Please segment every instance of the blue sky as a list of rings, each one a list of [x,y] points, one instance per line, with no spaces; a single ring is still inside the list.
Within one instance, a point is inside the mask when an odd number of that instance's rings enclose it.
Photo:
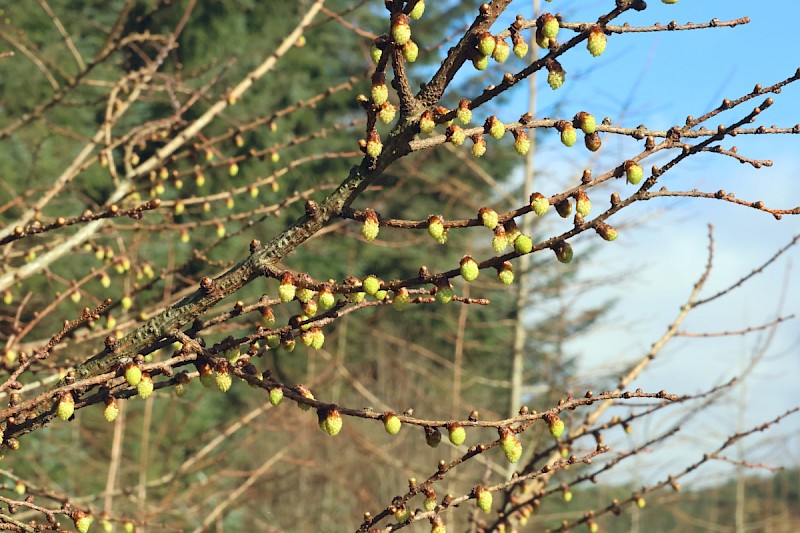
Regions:
[[[800,3],[686,0],[670,6],[651,0],[646,11],[621,18],[633,25],[751,17],[751,24],[730,28],[610,36],[605,54],[596,60],[581,46],[562,59],[568,82],[554,93],[539,76],[539,116],[555,116],[554,105],[562,103],[564,119],[583,109],[622,126],[661,129],[683,123],[687,115],[698,116],[718,105],[725,98],[738,98],[760,83],[766,86],[791,75],[800,65],[800,55],[793,51]],[[663,200],[637,205],[609,221],[616,225],[636,224],[622,231],[617,242],[597,247],[590,269],[617,281],[593,291],[591,303],[618,299],[609,317],[596,331],[569,346],[574,353],[582,353],[581,370],[587,374],[607,373],[644,354],[677,313],[706,262],[707,224],[715,224],[716,264],[704,294],[710,295],[746,274],[800,232],[800,217],[785,217],[781,222],[754,210],[710,200]],[[732,429],[746,429],[767,420],[800,403],[800,319],[781,325],[745,385],[725,397],[721,404],[687,423],[680,445],[638,459],[633,467],[644,476],[678,470],[724,441]],[[761,200],[771,207],[790,208],[800,205],[800,135],[726,139],[724,147],[736,146],[742,155],[774,161],[773,167],[756,170],[725,157],[707,154],[693,158],[662,177],[663,184],[674,190],[732,191],[741,199]],[[632,387],[694,394],[726,381],[752,360],[767,341],[767,333],[719,339],[677,339]],[[722,300],[694,312],[683,328],[694,332],[734,330],[771,321],[777,315],[800,314],[800,248],[795,248],[754,280]],[[587,150],[561,147],[555,134],[540,147],[536,188],[549,195],[574,182],[584,167],[599,173],[638,151],[630,142],[607,140],[601,158],[590,161]],[[800,457],[800,416],[794,416],[770,432],[747,439],[742,448],[728,451],[733,458],[741,451],[757,463],[788,464]],[[775,105],[763,113],[757,124],[791,126],[800,122],[800,81],[775,97]],[[586,22],[596,17],[609,2],[556,0],[542,4],[544,10],[562,10],[565,20]],[[675,422],[685,411],[634,429],[633,443],[642,441]],[[577,254],[598,243],[590,235],[581,235],[573,244]],[[702,470],[700,477],[731,474],[732,467],[721,465]],[[708,127],[732,121],[751,108],[714,118]],[[605,204],[612,189],[598,190],[597,205]],[[526,95],[520,92],[515,95],[515,109],[524,107]],[[552,220],[552,232],[568,229],[566,223]]]

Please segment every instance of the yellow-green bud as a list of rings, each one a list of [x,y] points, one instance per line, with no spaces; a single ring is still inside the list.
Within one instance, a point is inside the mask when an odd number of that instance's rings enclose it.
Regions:
[[[315,399],[312,393],[307,388],[302,385],[295,386],[296,391],[303,397],[310,400],[314,400]],[[311,409],[311,406],[303,403],[298,403],[298,407],[302,410],[307,411]]]
[[[484,226],[490,229],[494,230],[498,225],[499,221],[499,217],[496,211],[490,208],[483,207],[479,211],[479,218]]]
[[[540,193],[536,192],[531,195],[530,200],[530,204],[533,211],[537,216],[542,216],[549,210],[550,204],[548,199]]]
[[[141,377],[141,381],[137,384],[137,392],[139,396],[143,399],[147,399],[151,395],[154,390],[154,384],[152,379],[149,373],[143,372]]]
[[[579,112],[575,117],[573,121],[574,125],[582,130],[583,134],[590,134],[596,132],[596,121],[595,117],[591,114],[584,112]]]
[[[475,495],[476,499],[476,506],[483,511],[487,513],[490,512],[493,500],[492,493],[484,487],[480,486],[476,486],[474,490]]]
[[[562,144],[568,147],[572,147],[576,143],[577,139],[577,131],[572,124],[565,122],[561,129],[560,137]]]
[[[436,291],[435,298],[438,303],[443,304],[448,304],[452,301],[455,296],[455,292],[451,284],[447,280],[441,284],[436,286]]]
[[[448,436],[451,443],[456,446],[459,446],[464,443],[466,436],[466,431],[461,425],[456,422],[452,422],[447,426],[448,432]]]
[[[343,423],[341,415],[337,409],[332,408],[325,410],[318,410],[319,425],[322,430],[330,436],[337,436],[342,429]]]
[[[396,114],[397,108],[389,102],[384,102],[381,107],[378,113],[378,117],[381,122],[385,124],[391,123],[394,119]]]
[[[408,509],[406,505],[402,505],[395,508],[393,515],[395,519],[398,523],[403,523],[407,521],[409,517],[409,513]]]
[[[522,446],[516,435],[504,428],[501,432],[501,447],[509,463],[516,463],[521,458],[522,452]]]
[[[489,56],[493,54],[496,45],[496,41],[493,35],[488,32],[483,32],[479,37],[477,49],[481,56]]]
[[[424,12],[425,8],[425,4],[424,0],[418,0],[414,6],[408,16],[412,19],[417,20],[421,18]]]
[[[373,297],[380,289],[381,283],[382,283],[380,279],[373,275],[369,275],[364,279],[362,283],[362,287],[365,293]]]
[[[587,41],[587,48],[592,56],[596,57],[602,54],[606,48],[607,43],[607,39],[603,29],[599,26],[595,25],[590,29]]]
[[[408,289],[404,287],[400,287],[393,295],[392,304],[393,308],[398,311],[402,311],[406,309],[410,304],[410,297]]]
[[[401,46],[408,42],[411,37],[411,30],[408,24],[408,16],[402,13],[397,15],[391,26],[391,34],[392,38],[397,45]]]
[[[539,18],[538,22],[542,29],[542,35],[549,39],[554,39],[556,38],[560,28],[559,23],[555,16],[548,13],[544,13]]]
[[[443,245],[446,240],[446,231],[444,225],[444,221],[442,217],[438,215],[431,215],[428,219],[428,233],[438,242]]]
[[[449,142],[456,146],[461,146],[466,139],[466,135],[464,131],[460,126],[456,125],[450,125],[447,129],[446,134]]]
[[[119,408],[115,399],[113,396],[109,396],[106,400],[105,405],[103,412],[103,415],[106,421],[110,422],[114,421],[117,417],[119,413]]]
[[[565,80],[566,74],[560,64],[556,60],[551,60],[546,64],[548,71],[547,81],[552,90],[557,90],[562,86]]]
[[[565,429],[565,425],[563,421],[556,415],[552,415],[546,418],[549,428],[551,435],[556,438],[560,438],[563,434]]]
[[[502,37],[496,36],[495,40],[496,42],[494,50],[492,54],[492,58],[499,63],[504,63],[508,59],[510,52],[510,47],[506,41]]]
[[[484,138],[478,134],[474,134],[471,138],[473,142],[472,150],[472,154],[476,157],[482,157],[486,152],[486,142]]]
[[[498,225],[494,230],[494,235],[492,241],[492,247],[495,253],[499,253],[503,252],[508,245],[508,240],[506,232],[502,225]]]
[[[381,82],[373,83],[371,90],[371,96],[372,100],[375,105],[380,106],[388,100],[389,92],[388,87],[384,81],[379,81]]]
[[[297,291],[297,287],[293,284],[293,277],[290,272],[286,272],[283,276],[278,290],[279,298],[284,303],[288,302],[294,299],[296,295]]]
[[[74,415],[75,405],[74,398],[70,392],[66,392],[61,396],[57,405],[57,414],[60,419],[66,421],[70,419]]]
[[[369,157],[374,158],[378,158],[382,152],[383,146],[380,137],[377,133],[373,131],[370,135],[367,141],[366,146],[366,152]]]
[[[479,273],[479,267],[476,261],[472,257],[467,255],[468,256],[464,256],[460,262],[460,272],[463,279],[468,282],[474,281],[478,277]]]
[[[505,127],[503,123],[498,119],[494,116],[490,116],[487,120],[484,127],[485,132],[490,134],[494,138],[498,140],[502,138],[505,132]]]
[[[426,110],[421,115],[419,124],[420,132],[424,134],[429,134],[433,132],[436,124],[434,118],[433,114],[430,110]]]
[[[374,63],[378,63],[382,55],[382,53],[381,49],[376,46],[374,43],[370,48],[370,55]]]
[[[525,57],[528,53],[529,49],[528,45],[519,33],[515,33],[512,38],[513,47],[513,51],[516,56],[521,59]]]
[[[395,414],[391,412],[386,412],[383,417],[384,427],[386,432],[392,435],[396,435],[400,431],[401,427],[401,420]]]
[[[489,62],[489,56],[485,55],[478,55],[471,60],[475,69],[481,71],[485,70],[488,66]]]
[[[521,130],[513,130],[513,133],[515,140],[514,146],[516,151],[519,155],[524,156],[529,152],[531,145],[531,141],[526,132],[520,129]]]
[[[374,240],[378,236],[380,225],[378,218],[375,212],[369,209],[365,210],[365,217],[361,232],[364,239],[369,242]]]
[[[498,278],[503,284],[507,285],[511,285],[514,280],[514,276],[513,267],[511,263],[506,260],[498,270]]]
[[[644,173],[642,167],[635,162],[630,160],[627,160],[624,165],[626,176],[627,182],[633,185],[637,185],[642,180]]]
[[[71,517],[74,523],[77,533],[87,533],[93,521],[92,515],[83,511],[79,510],[72,511]]]
[[[412,63],[416,61],[418,57],[419,52],[419,48],[417,44],[412,40],[408,40],[402,47],[402,51],[405,61]]]
[[[459,103],[459,105],[456,112],[456,116],[461,123],[465,125],[469,124],[472,119],[472,112],[469,106],[470,103],[468,99],[462,98]]]
[[[514,241],[514,247],[515,251],[519,254],[529,254],[532,250],[532,239],[526,235],[520,234]]]
[[[617,230],[611,226],[605,223],[600,222],[595,227],[596,232],[606,241],[613,241],[617,239],[618,235]]]
[[[584,190],[578,190],[575,195],[576,202],[575,204],[576,208],[576,212],[583,217],[587,217],[591,210],[591,202],[588,197],[588,196]]]
[[[278,406],[282,402],[283,398],[283,391],[281,387],[276,387],[269,389],[269,400],[270,404],[274,406]]]
[[[218,390],[224,393],[228,391],[232,385],[232,377],[229,371],[228,364],[224,363],[217,366],[215,370],[214,377],[215,384]]]
[[[134,362],[130,362],[125,365],[124,373],[126,382],[133,387],[138,386],[142,378],[142,371]]]

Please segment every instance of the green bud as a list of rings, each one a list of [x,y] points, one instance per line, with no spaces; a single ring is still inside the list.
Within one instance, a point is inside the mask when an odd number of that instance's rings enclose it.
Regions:
[[[576,202],[575,204],[576,208],[576,212],[583,217],[587,217],[591,210],[591,203],[588,196],[584,190],[579,190],[575,195]]]
[[[434,119],[433,114],[430,110],[427,110],[422,113],[419,124],[420,132],[424,134],[429,134],[433,132],[436,124]]]
[[[536,192],[531,195],[530,200],[530,204],[534,213],[538,216],[542,216],[549,210],[550,204],[548,199],[540,193]]]
[[[599,26],[595,25],[590,29],[587,41],[587,48],[592,56],[596,57],[600,55],[605,51],[607,43],[607,39],[603,29]]]
[[[391,34],[392,38],[397,45],[402,46],[411,39],[411,30],[408,24],[408,16],[401,14],[397,15],[391,26]]]
[[[384,104],[388,100],[389,92],[388,87],[384,81],[380,81],[372,85],[370,93],[372,101],[376,106],[380,106]]]
[[[70,392],[66,392],[61,396],[57,405],[57,414],[60,419],[66,421],[70,419],[74,415],[75,405],[74,398]]]
[[[464,443],[466,436],[466,432],[464,428],[459,424],[455,422],[451,422],[447,427],[448,431],[448,436],[451,443],[456,446],[459,446]]]
[[[232,385],[232,377],[229,371],[227,364],[222,364],[217,367],[214,376],[215,385],[219,391],[224,393],[228,391]]]
[[[500,269],[498,269],[498,278],[503,284],[508,285],[512,285],[514,278],[513,265],[507,261],[503,263]]]
[[[119,409],[116,401],[113,396],[109,396],[106,400],[105,405],[103,412],[104,417],[106,421],[110,422],[114,421],[117,417],[119,413]]]
[[[424,12],[425,8],[425,4],[424,0],[418,0],[414,6],[409,14],[409,17],[414,20],[417,20],[421,18]]]
[[[446,281],[442,284],[436,286],[436,290],[435,297],[436,301],[441,304],[447,304],[451,302],[455,296],[455,292],[452,286],[449,282],[450,281]]]
[[[485,70],[488,66],[489,62],[489,55],[478,55],[471,60],[475,69],[481,71]]]
[[[471,122],[472,118],[472,112],[469,107],[470,102],[466,98],[462,98],[459,103],[459,105],[456,112],[456,116],[463,125],[467,125]]]
[[[480,35],[477,48],[482,56],[489,56],[493,54],[496,45],[496,41],[493,35],[492,36],[489,32],[485,32]]]
[[[416,61],[418,57],[419,51],[419,47],[414,41],[410,40],[403,45],[402,49],[403,57],[408,63],[412,63]]]
[[[386,412],[383,417],[384,427],[386,432],[392,435],[396,435],[400,431],[401,427],[401,422],[399,418],[395,414],[391,412]]]
[[[486,142],[484,138],[478,134],[474,134],[471,138],[473,142],[472,150],[472,154],[476,157],[482,157],[486,152]]]
[[[474,281],[478,277],[479,273],[479,267],[476,261],[470,256],[464,256],[460,262],[460,272],[463,279],[468,282]]]
[[[73,521],[77,532],[80,533],[87,533],[93,521],[92,515],[83,511],[79,510],[75,510],[71,515]]]
[[[547,416],[546,420],[548,424],[551,435],[555,438],[559,438],[563,435],[565,428],[564,422],[556,415],[552,415],[548,417]]]
[[[555,16],[548,13],[542,14],[537,22],[538,22],[542,29],[542,35],[549,39],[554,39],[556,38],[560,28],[559,23]]]
[[[476,499],[476,506],[481,510],[487,513],[489,513],[491,509],[493,498],[491,492],[484,487],[480,486],[476,486],[474,490],[475,495]]]
[[[442,243],[443,240],[446,241],[446,231],[444,225],[444,221],[442,217],[438,215],[431,215],[428,219],[428,232],[437,242]]]
[[[137,384],[137,392],[139,396],[143,399],[147,399],[151,395],[154,390],[154,383],[148,372],[143,372],[141,377],[141,381]]]
[[[362,283],[362,287],[365,293],[369,295],[374,296],[378,291],[382,282],[377,277],[373,275],[369,275],[364,279]]]
[[[365,210],[365,216],[364,223],[362,227],[362,235],[366,241],[373,241],[378,235],[380,225],[376,213],[370,209]]]
[[[125,365],[125,369],[124,373],[126,381],[129,385],[133,387],[137,386],[140,382],[142,378],[142,372],[136,364],[132,362],[130,362]]]
[[[330,436],[334,436],[338,435],[342,428],[343,424],[341,413],[335,408],[324,410],[318,410],[319,425],[322,430]]]
[[[588,113],[584,112],[579,112],[575,117],[573,121],[575,126],[581,129],[584,134],[590,134],[596,132],[596,120],[594,116]]]
[[[600,222],[595,227],[596,232],[606,241],[613,241],[617,239],[618,235],[617,230],[611,226],[607,224]]]
[[[502,37],[496,36],[495,40],[496,42],[494,50],[492,54],[492,58],[499,63],[504,63],[508,58],[510,54],[510,47],[506,41]]]
[[[281,387],[276,387],[269,389],[269,400],[270,404],[274,406],[278,406],[282,402],[283,396],[283,391]]]
[[[577,139],[577,130],[569,123],[565,123],[562,128],[560,136],[562,144],[568,147],[572,147],[576,143]]]
[[[546,64],[548,71],[547,81],[552,90],[556,90],[563,86],[565,79],[566,73],[558,62],[553,60]]]
[[[505,127],[503,123],[494,116],[490,116],[487,120],[484,127],[485,132],[489,133],[492,137],[498,140],[502,138],[505,132]]]
[[[499,221],[499,217],[496,211],[489,208],[484,207],[479,210],[479,218],[484,226],[490,229],[494,230],[498,225]]]
[[[637,185],[642,179],[644,174],[642,167],[635,162],[630,160],[625,162],[624,166],[626,174],[626,178],[627,182],[633,185]]]
[[[520,234],[514,241],[514,247],[515,251],[519,254],[529,254],[532,250],[532,239],[525,235]]]
[[[394,294],[392,300],[392,305],[394,309],[398,311],[402,311],[406,309],[410,304],[410,296],[407,288],[401,286]]]

